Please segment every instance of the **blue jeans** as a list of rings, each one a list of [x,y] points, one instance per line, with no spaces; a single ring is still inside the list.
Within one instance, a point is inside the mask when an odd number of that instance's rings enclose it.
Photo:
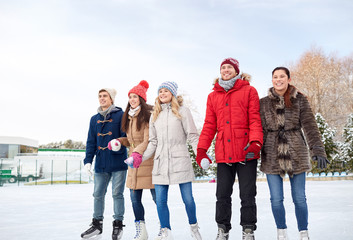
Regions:
[[[157,208],[159,219],[160,220],[161,228],[167,228],[171,229],[169,211],[167,203],[168,197],[168,193],[169,185],[159,185],[155,184],[156,197],[157,203]],[[179,184],[179,186],[182,198],[184,203],[188,218],[189,222],[189,224],[194,224],[197,222],[196,215],[196,207],[192,193],[192,182],[187,182],[189,183],[185,183]]]
[[[144,215],[145,213],[143,205],[141,200],[142,198],[143,189],[140,189],[136,190],[130,189],[130,196],[134,213],[135,217],[135,221],[140,221],[140,220],[144,221]],[[156,194],[155,189],[150,189],[151,194],[154,202],[156,203]]]
[[[105,197],[110,180],[112,181],[112,194],[114,206],[114,214],[113,216],[114,220],[123,220],[124,216],[125,209],[124,202],[124,190],[126,178],[127,171],[126,170],[122,171],[118,171],[110,173],[94,173],[94,191],[93,195],[94,199],[94,209],[93,218],[100,220],[103,220],[104,216],[103,217],[105,205]]]
[[[290,178],[291,189],[291,193],[292,197],[295,207],[295,212],[299,231],[308,230],[308,209],[306,199],[305,190],[306,176],[305,171],[304,173],[298,174]],[[283,179],[279,175],[275,175],[267,174],[267,179],[270,191],[271,199],[271,205],[276,224],[278,229],[285,229],[287,228],[285,216],[285,210],[283,202],[284,198],[283,189]]]

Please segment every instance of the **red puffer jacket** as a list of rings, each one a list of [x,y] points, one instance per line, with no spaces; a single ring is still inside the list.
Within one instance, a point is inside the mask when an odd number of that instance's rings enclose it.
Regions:
[[[208,95],[206,114],[204,125],[199,139],[198,148],[208,149],[216,133],[217,133],[215,149],[215,157],[217,163],[231,163],[244,161],[245,157],[245,153],[244,149],[249,142],[256,141],[263,143],[263,134],[259,110],[260,110],[259,99],[256,89],[250,85],[248,81],[243,79],[247,78],[238,79],[232,89],[226,92],[219,84],[217,79],[212,90],[215,90]]]

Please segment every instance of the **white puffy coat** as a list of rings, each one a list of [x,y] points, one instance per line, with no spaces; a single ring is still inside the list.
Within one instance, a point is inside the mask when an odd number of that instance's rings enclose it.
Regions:
[[[199,135],[198,133],[190,111],[187,107],[181,106],[178,111],[183,118],[179,119],[172,113],[171,104],[162,104],[162,110],[154,123],[152,120],[154,115],[151,115],[149,126],[149,144],[143,156],[143,160],[150,158],[155,152],[152,174],[152,183],[162,185],[178,184],[194,181],[194,174],[192,164],[187,145],[187,140],[192,147],[195,153],[196,153]]]

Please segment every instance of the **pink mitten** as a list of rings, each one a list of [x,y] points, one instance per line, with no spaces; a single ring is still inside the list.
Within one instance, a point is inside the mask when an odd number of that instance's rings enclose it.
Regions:
[[[140,165],[142,161],[142,155],[137,152],[134,152],[130,155],[132,156],[134,160],[133,163],[133,167],[135,168],[139,168]]]

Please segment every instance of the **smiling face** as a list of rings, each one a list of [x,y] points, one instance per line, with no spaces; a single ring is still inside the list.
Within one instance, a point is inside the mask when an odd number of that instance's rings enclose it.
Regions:
[[[103,111],[109,108],[112,104],[113,103],[111,98],[108,92],[104,91],[101,91],[98,96],[99,97],[99,101],[100,107],[101,107]]]
[[[272,79],[273,86],[277,94],[278,94],[281,96],[283,96],[286,91],[291,80],[286,73],[285,70],[280,69],[273,72]]]
[[[159,91],[159,96],[158,94],[159,100],[163,103],[167,103],[171,102],[172,98],[172,94],[169,90],[165,88],[161,88]]]
[[[221,73],[222,80],[227,81],[233,78],[238,75],[238,74],[235,69],[231,64],[223,64],[221,67],[220,73]]]
[[[140,99],[138,95],[134,93],[131,93],[129,96],[129,103],[131,108],[134,109],[140,105]]]

